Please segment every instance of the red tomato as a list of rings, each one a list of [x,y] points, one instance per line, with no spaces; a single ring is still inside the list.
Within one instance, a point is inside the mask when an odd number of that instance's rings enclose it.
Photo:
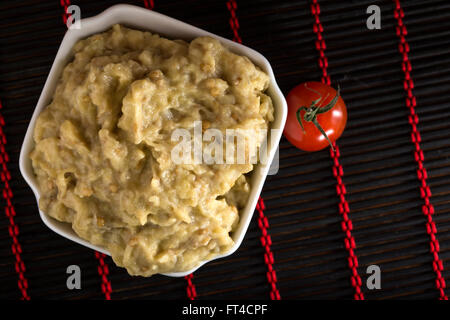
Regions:
[[[347,120],[347,111],[345,103],[336,90],[329,86],[318,82],[307,82],[297,86],[289,92],[287,97],[288,109],[287,121],[284,130],[284,135],[293,145],[302,150],[307,151],[317,151],[323,149],[339,138],[344,130]],[[323,130],[322,134],[319,128],[320,126]],[[300,119],[304,129],[301,128]]]

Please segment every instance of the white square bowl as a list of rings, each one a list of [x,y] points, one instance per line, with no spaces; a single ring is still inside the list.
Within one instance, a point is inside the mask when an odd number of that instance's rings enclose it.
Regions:
[[[46,106],[50,103],[57,84],[64,68],[73,57],[72,49],[76,42],[94,34],[106,31],[115,24],[122,24],[126,26],[159,34],[170,39],[182,39],[188,41],[200,36],[209,36],[217,39],[224,45],[235,53],[249,57],[252,61],[268,74],[271,79],[267,93],[273,100],[275,118],[271,125],[271,129],[279,129],[274,133],[272,133],[268,142],[268,161],[264,164],[258,163],[255,167],[250,181],[251,189],[247,205],[240,213],[240,223],[232,235],[234,246],[226,253],[216,257],[212,260],[230,255],[238,249],[248,228],[271,163],[279,143],[286,119],[287,111],[287,105],[283,95],[276,83],[272,68],[266,58],[256,51],[237,43],[161,14],[142,8],[130,5],[114,5],[95,17],[81,19],[81,29],[71,29],[67,31],[60,46],[30,122],[22,146],[20,156],[20,170],[24,178],[31,188],[38,202],[40,193],[29,155],[34,147],[33,133],[37,117]],[[77,235],[68,223],[63,223],[58,221],[39,210],[42,220],[48,227],[59,235],[102,253],[110,254],[105,248],[93,245]],[[168,273],[164,275],[175,277],[181,277],[191,273],[210,260],[203,262],[194,269],[184,272]]]

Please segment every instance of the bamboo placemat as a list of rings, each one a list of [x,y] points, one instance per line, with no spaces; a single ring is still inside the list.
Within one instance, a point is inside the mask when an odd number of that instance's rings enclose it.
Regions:
[[[265,55],[271,63],[280,86],[285,94],[298,83],[314,80],[340,84],[350,114],[346,130],[338,141],[339,153],[331,154],[329,150],[307,154],[296,149],[283,139],[280,146],[280,169],[277,175],[268,177],[262,193],[266,208],[259,205],[241,248],[232,256],[209,263],[187,279],[156,276],[149,278],[130,277],[125,271],[114,266],[110,258],[98,255],[51,232],[40,220],[33,194],[20,175],[18,164],[19,150],[30,118],[65,30],[63,9],[71,4],[80,5],[82,17],[93,16],[119,1],[46,1],[30,0],[26,1],[1,1],[0,6],[0,128],[0,155],[4,216],[0,220],[0,298],[18,299],[23,297],[51,299],[127,299],[131,298],[154,299],[267,299],[280,297],[284,299],[390,299],[437,299],[445,296],[445,279],[449,280],[450,238],[450,89],[450,4],[447,0],[343,1],[324,0],[300,1],[152,0],[120,1],[155,10],[222,36],[242,42]],[[377,264],[382,270],[382,290],[370,290],[366,288],[367,266]],[[72,264],[80,265],[82,272],[82,290],[68,290],[66,268]],[[381,9],[381,30],[368,30],[366,25],[368,5],[378,5]],[[261,241],[262,227],[271,238],[270,255],[267,236]]]

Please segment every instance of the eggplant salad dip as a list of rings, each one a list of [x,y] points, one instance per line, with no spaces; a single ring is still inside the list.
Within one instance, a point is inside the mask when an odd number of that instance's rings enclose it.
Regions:
[[[158,35],[115,25],[109,30],[77,42],[73,49],[74,57],[64,69],[50,103],[38,117],[33,135],[35,146],[30,156],[41,194],[39,206],[42,211],[59,221],[69,223],[80,237],[109,251],[116,264],[127,269],[130,275],[150,276],[157,273],[180,272],[190,270],[204,261],[225,253],[233,246],[232,233],[238,224],[240,211],[246,204],[250,188],[246,175],[254,169],[252,163],[174,163],[171,154],[178,142],[171,139],[173,130],[182,129],[192,132],[196,121],[201,121],[203,128],[215,128],[221,132],[231,129],[259,129],[267,131],[273,118],[273,108],[271,98],[264,93],[269,84],[269,76],[245,57],[233,53],[212,37],[199,37],[190,42],[166,39]],[[263,139],[250,135],[246,137],[253,146],[261,146]]]

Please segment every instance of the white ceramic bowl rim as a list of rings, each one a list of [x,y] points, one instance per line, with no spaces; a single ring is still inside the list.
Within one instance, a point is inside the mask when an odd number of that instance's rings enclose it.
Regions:
[[[286,120],[287,110],[286,101],[275,80],[272,68],[266,58],[254,50],[237,43],[213,34],[185,23],[150,10],[130,5],[121,4],[112,6],[96,16],[81,20],[81,28],[68,30],[65,35],[56,56],[33,114],[22,145],[19,162],[22,175],[31,188],[38,202],[40,195],[37,182],[29,158],[29,154],[34,147],[33,133],[37,117],[40,113],[50,102],[64,66],[72,59],[72,47],[77,41],[93,34],[105,31],[115,24],[119,23],[131,27],[156,33],[169,38],[190,40],[199,36],[210,36],[215,38],[235,53],[247,56],[270,76],[270,83],[267,92],[272,98],[275,110],[275,120],[271,123],[271,128],[280,130],[270,136],[268,143],[268,164],[256,164],[251,179],[251,189],[247,206],[241,211],[239,225],[232,235],[234,242],[233,247],[227,252],[210,260],[204,261],[193,269],[183,272],[168,273],[163,275],[175,277],[181,277],[193,272],[207,262],[230,255],[238,249],[244,237],[250,222],[271,163],[276,152]],[[106,249],[92,244],[81,238],[74,232],[69,224],[60,222],[56,220],[39,210],[42,220],[50,229],[64,237],[90,248],[109,255]]]

